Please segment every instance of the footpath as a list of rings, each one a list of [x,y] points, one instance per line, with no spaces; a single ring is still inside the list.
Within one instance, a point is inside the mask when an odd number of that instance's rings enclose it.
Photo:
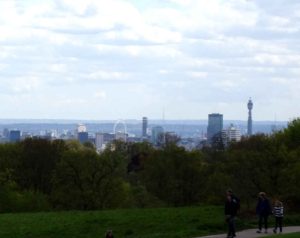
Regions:
[[[267,234],[263,233],[256,233],[257,229],[250,229],[236,232],[236,238],[256,238],[268,236],[274,235],[273,230],[273,228],[270,228]],[[283,227],[283,231],[282,234],[294,233],[295,232],[300,232],[300,226],[292,226],[288,227]],[[227,236],[227,234],[221,234],[217,235],[213,235],[201,237],[197,237],[200,238],[226,238]]]

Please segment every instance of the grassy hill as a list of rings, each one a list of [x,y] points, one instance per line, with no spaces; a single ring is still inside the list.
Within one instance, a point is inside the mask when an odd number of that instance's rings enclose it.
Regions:
[[[205,235],[225,232],[226,226],[224,222],[223,207],[213,206],[201,206],[197,207],[166,208],[146,209],[130,209],[82,212],[83,211],[59,212],[24,213],[0,214],[0,237],[11,238],[102,238],[107,229],[112,229],[116,238],[187,238]],[[243,219],[238,221],[238,225],[239,229],[255,226],[255,220],[250,223],[245,223]],[[299,216],[296,217],[291,219],[299,223]]]
[[[300,233],[294,233],[290,234],[280,234],[280,238],[299,238],[300,237]],[[268,236],[268,238],[278,238],[278,234],[276,234],[272,236]]]
[[[168,208],[148,209],[132,209],[116,210],[98,211],[82,212],[78,211],[70,212],[29,213],[13,214],[0,214],[0,237],[13,238],[72,238],[97,238],[104,237],[104,234],[107,229],[113,229],[115,237],[167,238],[184,237],[193,237],[218,232],[222,232],[225,228],[223,217],[223,207],[206,206],[204,207]]]

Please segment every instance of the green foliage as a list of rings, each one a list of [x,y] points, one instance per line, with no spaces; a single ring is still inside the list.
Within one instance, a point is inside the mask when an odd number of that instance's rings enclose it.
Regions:
[[[163,206],[179,206],[196,205],[201,203],[214,204],[223,204],[226,189],[231,188],[241,198],[242,210],[253,212],[258,192],[265,190],[272,200],[281,199],[287,209],[300,210],[300,159],[300,118],[289,123],[288,127],[282,131],[272,135],[257,134],[250,137],[245,137],[239,142],[232,144],[227,148],[210,148],[206,147],[202,150],[188,151],[176,145],[176,140],[170,139],[161,149],[153,148],[148,142],[138,143],[127,143],[120,141],[113,141],[102,154],[96,153],[95,148],[90,144],[83,145],[76,141],[51,141],[40,139],[27,139],[21,142],[13,144],[0,144],[0,211],[30,211],[54,209],[66,210],[71,209],[92,210],[96,209],[138,207],[145,208]]]
[[[113,207],[117,207],[122,198],[123,190],[122,169],[119,168],[121,158],[111,157],[109,151],[99,156],[95,151],[88,148],[84,148],[78,151],[73,150],[65,152],[60,162],[58,163],[53,177],[54,189],[52,196],[53,202],[57,208],[72,209],[82,209],[87,210]]]
[[[15,175],[16,181],[23,189],[28,190],[32,190],[35,192],[41,192],[49,195],[52,189],[51,178],[57,162],[59,161],[65,148],[64,142],[59,140],[53,142],[43,139],[26,139],[18,144],[19,150],[19,158],[18,163],[15,169]]]
[[[205,180],[202,171],[204,164],[199,153],[191,153],[187,152],[183,149],[172,144],[163,150],[157,150],[148,158],[145,160],[144,169],[142,173],[142,178],[148,191],[169,205],[175,206],[190,205],[199,201],[200,202],[202,189]]]
[[[300,119],[295,119],[290,122],[289,123],[287,128],[282,131],[284,132],[279,132],[277,135],[278,138],[291,149],[295,149],[299,148],[300,144]]]
[[[9,212],[42,211],[47,211],[51,209],[47,196],[41,193],[35,193],[31,191],[26,191],[20,192],[14,184],[7,184],[5,185],[1,185],[0,188],[0,212]]]

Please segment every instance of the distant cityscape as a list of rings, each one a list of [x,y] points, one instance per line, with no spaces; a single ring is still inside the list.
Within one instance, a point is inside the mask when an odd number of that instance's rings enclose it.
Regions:
[[[223,115],[218,113],[212,113],[208,115],[208,120],[152,120],[146,117],[141,118],[141,120],[92,121],[62,120],[0,120],[0,143],[16,142],[28,138],[42,138],[52,140],[58,139],[67,140],[77,140],[81,143],[91,142],[99,152],[104,149],[108,143],[117,140],[129,142],[138,142],[147,141],[156,146],[164,145],[166,139],[176,139],[177,144],[184,147],[189,150],[198,148],[204,145],[210,146],[214,143],[222,142],[225,146],[232,141],[239,141],[242,136],[248,136],[258,133],[270,134],[287,127],[287,122],[282,121],[278,122],[274,121],[252,121],[252,112],[253,104],[250,98],[247,105],[248,109],[248,121],[234,120],[223,120]]]

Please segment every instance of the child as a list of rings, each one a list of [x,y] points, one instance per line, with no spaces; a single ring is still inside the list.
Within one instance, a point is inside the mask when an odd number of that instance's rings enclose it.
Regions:
[[[283,206],[282,202],[281,202],[278,200],[276,200],[275,205],[273,211],[275,218],[275,228],[273,230],[274,233],[277,233],[277,228],[279,228],[280,233],[282,233],[282,229],[283,213],[283,208],[284,210]]]

